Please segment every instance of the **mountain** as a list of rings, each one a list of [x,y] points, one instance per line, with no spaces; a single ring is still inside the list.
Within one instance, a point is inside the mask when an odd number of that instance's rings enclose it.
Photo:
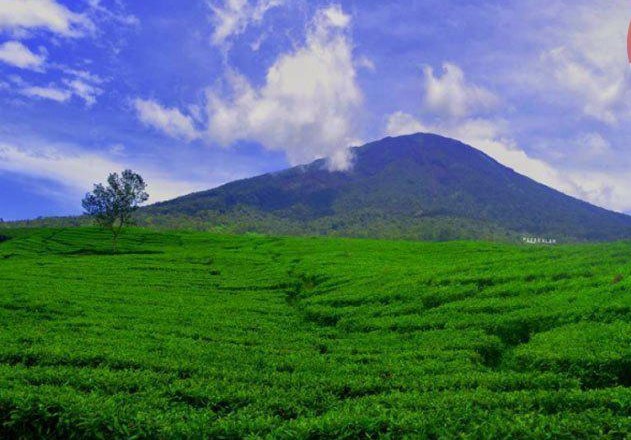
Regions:
[[[353,148],[354,164],[350,171],[328,172],[324,159],[278,172],[233,182],[211,190],[195,193],[144,208],[140,214],[143,223],[161,226],[189,226],[203,228],[209,225],[221,225],[229,231],[240,232],[250,231],[277,234],[318,234],[363,237],[429,239],[518,238],[523,235],[570,240],[611,240],[631,237],[631,217],[603,209],[566,195],[513,171],[476,149],[455,140],[431,134],[416,134],[389,138]]]

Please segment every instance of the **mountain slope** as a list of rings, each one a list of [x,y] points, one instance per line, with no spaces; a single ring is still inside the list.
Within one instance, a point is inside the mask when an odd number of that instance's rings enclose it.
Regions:
[[[234,182],[212,190],[192,194],[145,208],[142,215],[145,223],[164,224],[183,222],[223,224],[233,230],[288,234],[296,233],[401,238],[439,239],[516,237],[521,234],[580,240],[607,240],[631,237],[631,217],[605,210],[568,196],[519,174],[499,163],[483,153],[458,141],[431,134],[417,134],[399,137],[389,137],[354,149],[355,162],[352,170],[345,172],[328,172],[323,160],[283,171]]]

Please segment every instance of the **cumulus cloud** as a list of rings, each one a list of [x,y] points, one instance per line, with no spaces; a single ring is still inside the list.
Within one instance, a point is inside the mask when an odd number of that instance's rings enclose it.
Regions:
[[[348,27],[351,21],[351,17],[345,13],[339,5],[333,5],[329,7],[319,11],[320,16],[325,19],[327,23],[334,27],[340,28],[344,28]]]
[[[351,18],[338,5],[333,5],[317,12],[307,31],[305,44],[291,52],[281,55],[268,70],[264,84],[258,88],[251,85],[245,77],[234,71],[228,73],[227,78],[229,94],[210,89],[207,94],[207,111],[209,119],[207,131],[207,137],[225,145],[241,139],[257,141],[270,149],[283,150],[292,164],[301,164],[318,158],[329,157],[329,168],[339,170],[348,168],[351,163],[347,147],[354,141],[354,120],[362,101],[362,94],[357,84],[353,56],[353,47],[348,32]]]
[[[451,63],[443,63],[443,76],[436,76],[432,67],[427,66],[424,70],[426,92],[425,103],[428,109],[439,115],[454,117],[463,117],[475,112],[488,111],[497,106],[499,100],[492,92],[482,87],[467,82],[461,68]]]
[[[199,138],[200,134],[195,128],[194,123],[192,118],[183,114],[180,110],[173,108],[167,108],[152,100],[135,99],[133,102],[138,118],[145,124],[161,131],[173,137],[179,138],[187,141],[191,141]]]
[[[32,52],[25,45],[18,41],[9,41],[0,45],[0,61],[5,63],[22,69],[41,70],[45,62],[46,57],[43,55],[36,54]]]
[[[352,160],[348,147],[356,143],[356,116],[360,109],[363,98],[356,80],[356,61],[353,57],[353,47],[349,32],[351,17],[345,13],[339,5],[331,5],[318,11],[307,27],[305,42],[287,53],[281,54],[270,67],[261,86],[254,86],[244,75],[229,67],[225,71],[222,84],[206,90],[204,110],[188,112],[194,116],[188,116],[178,109],[165,107],[151,100],[135,99],[134,104],[139,120],[173,137],[190,141],[201,137],[208,142],[228,146],[239,140],[255,141],[272,150],[284,151],[291,164],[301,164],[320,158],[328,158],[327,164],[331,170],[343,170],[350,167]],[[194,120],[205,126],[202,131],[195,129]]]
[[[214,28],[211,38],[212,43],[219,46],[223,45],[232,37],[243,33],[251,23],[260,22],[267,11],[284,3],[284,0],[260,0],[256,1],[242,0],[234,0],[212,1],[208,0],[207,3],[212,12],[212,21]]]
[[[550,89],[548,78],[553,78],[554,90],[548,92],[563,92],[576,100],[584,115],[611,125],[617,124],[621,117],[631,117],[631,77],[625,55],[626,49],[626,34],[628,27],[628,3],[623,1],[613,1],[600,3],[596,9],[592,2],[568,6],[562,23],[558,24],[558,33],[549,38],[555,45],[544,50],[541,55],[542,71],[546,76],[537,87]]]
[[[73,12],[63,5],[54,0],[3,0],[0,9],[0,29],[12,31],[21,31],[35,29],[44,29],[57,34],[68,37],[75,37],[80,36],[94,29],[94,24],[86,15]]]
[[[0,171],[13,172],[58,183],[70,191],[65,195],[74,199],[91,189],[93,183],[104,181],[108,174],[114,171],[121,171],[126,168],[131,168],[141,173],[148,183],[148,188],[152,202],[170,199],[190,192],[207,188],[208,183],[200,182],[191,182],[172,178],[157,170],[142,165],[126,163],[119,160],[113,160],[105,156],[66,146],[33,144],[28,146],[23,146],[5,142],[0,142]]]
[[[70,91],[52,86],[45,87],[35,86],[28,86],[21,89],[20,93],[26,96],[34,98],[46,99],[58,102],[66,102],[72,97],[72,93]]]
[[[404,112],[399,111],[391,114],[387,117],[386,132],[387,136],[398,136],[423,132],[430,132],[431,128],[426,126],[413,116]]]
[[[580,191],[579,196],[584,199],[605,207],[621,212],[631,212],[631,187],[629,184],[630,177],[628,171],[601,171],[584,169],[582,170],[573,170],[568,172],[568,177],[577,182],[580,182]]]
[[[623,99],[626,93],[628,84],[626,72],[615,69],[600,69],[587,62],[580,61],[573,52],[562,47],[549,51],[543,57],[552,66],[554,77],[560,86],[570,92],[581,100],[584,114],[608,124],[616,124],[618,120],[616,109],[625,103]]]

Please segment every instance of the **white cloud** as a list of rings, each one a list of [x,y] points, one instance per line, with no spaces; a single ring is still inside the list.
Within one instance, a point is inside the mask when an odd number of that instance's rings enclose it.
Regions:
[[[46,99],[51,100],[58,102],[65,102],[69,100],[72,96],[71,92],[67,90],[58,88],[54,86],[43,87],[37,86],[29,86],[21,89],[20,92],[22,94],[29,97]]]
[[[351,21],[351,17],[345,13],[339,5],[333,5],[329,7],[321,10],[320,13],[325,19],[328,24],[334,27],[341,28],[345,28],[349,26]]]
[[[62,103],[69,101],[74,96],[78,97],[83,100],[88,107],[92,106],[96,101],[96,97],[103,92],[99,87],[86,81],[76,78],[63,80],[64,86],[52,84],[45,86],[35,86],[30,84],[18,77],[14,77],[13,82],[19,87],[18,92],[25,96],[38,99],[46,99]]]
[[[605,207],[621,212],[631,212],[631,187],[629,184],[631,177],[627,171],[607,171],[607,172],[587,170],[574,170],[567,173],[569,178],[576,182],[580,182],[580,186],[581,192],[579,196],[584,199]]]
[[[451,63],[443,63],[443,76],[435,76],[432,67],[428,66],[424,69],[426,91],[425,104],[430,110],[441,116],[462,117],[472,114],[490,110],[497,106],[499,100],[493,93],[484,88],[468,83],[465,79],[463,71],[456,65]]]
[[[15,31],[19,31],[33,29],[44,29],[57,34],[69,37],[81,36],[85,33],[94,29],[93,23],[83,14],[74,13],[63,5],[53,0],[2,0],[2,4],[0,7],[0,29]]]
[[[573,143],[575,146],[574,156],[577,152],[581,160],[591,160],[604,157],[612,152],[610,142],[599,133],[595,132],[581,133]]]
[[[7,31],[19,39],[31,37],[34,30],[45,30],[58,36],[71,37],[82,37],[88,35],[96,35],[96,23],[113,20],[123,25],[134,25],[139,22],[135,17],[124,13],[122,4],[118,2],[113,3],[113,11],[100,5],[100,0],[87,0],[83,13],[75,13],[56,0],[0,0],[0,31]],[[35,54],[19,41],[10,41],[0,45],[0,61],[22,68],[40,71],[44,68],[58,70],[64,74],[57,84],[43,86],[24,84],[16,92],[29,97],[48,99],[59,102],[67,102],[71,97],[75,96],[83,100],[88,107],[94,105],[97,96],[104,92],[98,85],[104,82],[100,77],[84,70],[78,70],[54,62],[46,63],[45,49],[40,48],[40,54]]]
[[[167,108],[162,106],[156,102],[151,100],[135,99],[133,103],[139,118],[143,123],[164,132],[170,136],[190,141],[197,139],[200,135],[194,126],[192,118],[183,114],[180,110],[173,108]]]
[[[265,33],[261,33],[257,38],[257,39],[250,43],[250,49],[254,52],[258,52],[260,49],[262,45],[267,38],[267,34]]]
[[[245,77],[233,71],[227,75],[231,96],[227,97],[215,90],[207,92],[208,103],[207,108],[209,119],[207,137],[226,145],[240,139],[254,140],[271,149],[283,150],[292,164],[304,163],[317,158],[328,157],[331,169],[346,169],[352,164],[347,148],[354,140],[354,120],[362,102],[362,95],[356,81],[352,42],[346,31],[351,21],[338,4],[318,11],[309,27],[305,44],[291,52],[281,55],[269,69],[264,84],[258,88],[251,85]]]
[[[88,0],[88,3],[91,9],[90,14],[98,16],[102,19],[113,21],[125,26],[138,26],[140,23],[139,19],[134,15],[126,13],[122,3],[117,2],[113,5],[116,10],[111,10],[101,5],[101,0]]]
[[[564,48],[557,48],[545,54],[544,59],[552,65],[554,77],[560,86],[572,93],[582,101],[583,110],[585,114],[608,124],[616,124],[618,120],[616,108],[625,103],[622,100],[626,93],[628,82],[624,71],[617,74],[608,69],[600,70],[588,63],[579,61],[571,52]]]
[[[108,150],[112,155],[117,156],[125,156],[126,146],[120,143],[117,143],[112,145],[108,148]]]
[[[425,133],[431,130],[420,122],[420,121],[410,114],[399,111],[388,116],[387,121],[386,134],[389,136],[398,136],[423,132]]]
[[[63,146],[35,145],[25,147],[0,141],[0,171],[11,172],[56,182],[69,190],[65,197],[77,198],[91,189],[94,183],[104,181],[109,173],[131,168],[140,173],[148,183],[148,191],[151,197],[150,201],[155,202],[170,199],[180,195],[207,188],[209,183],[184,181],[177,179],[173,179],[159,171],[142,165],[136,166],[108,158],[97,154]]]
[[[538,87],[552,93],[563,92],[576,100],[584,115],[611,125],[617,124],[621,117],[627,118],[631,117],[631,77],[626,56],[626,35],[628,27],[629,8],[628,2],[618,0],[599,3],[597,7],[592,3],[567,6],[567,12],[554,27],[556,32],[549,37],[554,45],[543,50],[541,56],[543,77],[539,81]],[[550,84],[549,78],[553,78],[553,85]]]
[[[211,40],[214,45],[222,46],[232,37],[243,33],[251,23],[261,22],[266,12],[272,8],[282,5],[285,0],[260,0],[256,1],[242,0],[232,0],[214,1],[208,0],[207,3],[213,14],[212,19],[214,29]]]
[[[64,81],[69,90],[75,95],[81,98],[85,103],[89,107],[96,103],[96,97],[104,91],[102,89],[94,85],[88,83],[80,79],[73,79],[71,80],[66,80]]]
[[[1,45],[0,46],[0,61],[22,69],[41,70],[46,58],[45,56],[36,54],[30,51],[28,47],[17,41],[8,41]]]
[[[356,59],[356,66],[360,68],[363,68],[369,71],[374,71],[377,69],[373,60],[366,56],[362,56]]]
[[[101,84],[106,81],[99,76],[91,73],[85,70],[80,70],[62,66],[61,68],[64,73],[68,75],[89,83],[96,84]]]
[[[225,75],[225,89],[215,88],[206,91],[205,114],[197,111],[195,106],[189,108],[189,116],[175,108],[167,108],[154,101],[137,99],[133,103],[140,121],[174,137],[190,140],[201,138],[227,146],[239,140],[249,140],[258,142],[270,149],[284,151],[291,164],[301,164],[320,158],[328,158],[329,168],[336,170],[346,169],[352,164],[348,147],[355,143],[355,120],[362,101],[362,95],[357,84],[352,42],[348,34],[351,19],[339,5],[332,5],[318,11],[307,28],[305,44],[287,53],[280,55],[268,70],[264,84],[259,87],[253,86],[246,77],[234,70],[227,69]],[[195,128],[195,121],[206,127],[202,133]],[[261,11],[274,2],[266,2]],[[231,2],[234,7],[240,3]]]

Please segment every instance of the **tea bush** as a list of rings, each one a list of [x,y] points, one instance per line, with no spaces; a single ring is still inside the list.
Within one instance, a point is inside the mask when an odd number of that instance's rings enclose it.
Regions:
[[[532,247],[480,242],[422,243],[418,242],[218,235],[188,232],[161,233],[133,228],[122,236],[118,253],[111,253],[108,235],[93,228],[2,230],[9,239],[0,243],[0,438],[296,438],[327,439],[350,438],[586,438],[626,439],[631,432],[631,243],[548,247]]]

